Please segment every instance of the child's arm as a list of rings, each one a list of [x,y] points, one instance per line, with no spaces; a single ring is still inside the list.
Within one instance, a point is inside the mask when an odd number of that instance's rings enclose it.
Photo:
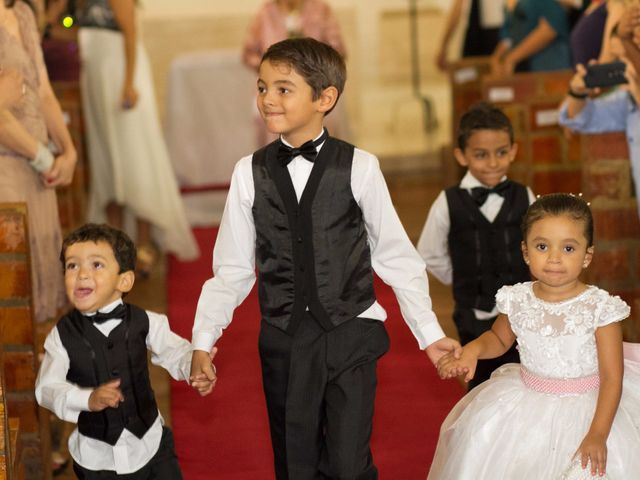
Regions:
[[[455,359],[452,355],[448,355],[442,358],[438,365],[438,371],[441,378],[452,378],[460,375],[465,374],[465,382],[469,382],[474,376],[478,359],[492,359],[500,356],[510,349],[514,342],[516,337],[512,330],[507,316],[501,313],[493,324],[491,329],[476,339],[470,342],[463,347],[460,359]]]
[[[92,388],[81,388],[67,381],[66,377],[69,369],[69,358],[66,350],[63,346],[56,327],[47,336],[44,344],[45,356],[39,370],[35,388],[35,395],[38,403],[53,412],[61,419],[69,422],[76,423],[81,412],[90,410],[90,399],[94,392]]]
[[[622,341],[622,330],[619,322],[615,322],[599,328],[595,332],[597,347],[599,368],[600,384],[595,413],[589,430],[575,454],[581,456],[582,467],[586,468],[588,461],[591,460],[591,475],[599,474],[603,476],[606,472],[607,450],[606,443],[615,416],[617,411],[622,389],[623,368]]]
[[[188,380],[190,385],[202,395],[206,395],[210,393],[215,385],[217,378],[214,372],[211,379],[206,376],[190,376],[193,350],[191,344],[185,339],[171,331],[167,316],[147,311],[149,318],[149,331],[146,342],[148,349],[152,352],[151,362],[166,369],[175,380]],[[217,350],[215,347],[209,356],[210,364]]]
[[[450,223],[448,206],[445,193],[443,190],[438,196],[431,207],[421,234],[416,247],[420,255],[423,259],[426,265],[427,271],[436,277],[439,281],[445,285],[451,285],[452,281],[452,267],[448,244],[448,236],[450,228]]]

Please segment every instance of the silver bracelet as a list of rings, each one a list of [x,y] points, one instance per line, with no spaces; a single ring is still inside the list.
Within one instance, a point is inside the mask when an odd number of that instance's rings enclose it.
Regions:
[[[40,173],[48,172],[51,168],[54,162],[54,156],[44,144],[38,142],[38,149],[35,157],[30,163],[32,167],[35,170]]]

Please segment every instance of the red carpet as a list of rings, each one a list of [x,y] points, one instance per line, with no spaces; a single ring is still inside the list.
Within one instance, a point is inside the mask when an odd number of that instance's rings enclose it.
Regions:
[[[219,376],[218,385],[210,396],[202,398],[184,383],[172,382],[171,393],[173,427],[177,451],[186,480],[265,480],[273,478],[272,459],[266,410],[262,389],[257,343],[259,324],[259,311],[255,289],[234,315],[234,321],[218,343],[219,351],[215,362]],[[435,448],[439,427],[446,414],[464,392],[456,381],[440,381],[424,353],[420,351],[408,328],[401,317],[392,290],[378,280],[376,287],[379,302],[387,309],[389,317],[386,323],[391,339],[391,349],[378,365],[379,381],[372,449],[382,480],[425,480]],[[191,339],[192,324],[202,283],[211,276],[211,252],[215,239],[216,229],[195,229],[203,256],[198,262],[179,262],[173,258],[169,258],[168,281],[168,313],[174,332]]]

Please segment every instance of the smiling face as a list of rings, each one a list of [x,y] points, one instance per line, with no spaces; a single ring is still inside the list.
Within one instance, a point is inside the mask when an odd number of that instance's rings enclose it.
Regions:
[[[123,293],[130,291],[134,282],[134,275],[133,271],[120,272],[120,268],[114,255],[112,247],[105,241],[87,241],[72,244],[68,246],[65,252],[64,272],[65,276],[65,287],[67,296],[74,307],[84,314],[94,312],[122,297]]]
[[[329,87],[320,94],[317,99],[313,99],[313,91],[310,85],[290,65],[283,63],[273,63],[267,60],[261,64],[259,72],[257,99],[257,105],[268,130],[273,133],[282,135],[286,141],[295,147],[299,146],[303,143],[316,137],[322,130],[324,114],[333,106],[337,97],[337,90],[333,87]]]
[[[454,151],[455,158],[461,166],[466,167],[475,178],[487,187],[492,187],[498,184],[503,176],[507,174],[510,164],[514,161],[517,151],[517,145],[512,143],[508,132],[502,130],[486,129],[474,130],[469,137],[463,150],[457,147]]]
[[[548,215],[534,222],[530,227],[525,241],[522,245],[523,254],[532,274],[539,281],[540,287],[548,292],[554,292],[571,296],[582,288],[582,284],[578,278],[582,270],[588,266],[592,259],[593,247],[589,247],[585,232],[585,221],[575,219],[568,215]]]

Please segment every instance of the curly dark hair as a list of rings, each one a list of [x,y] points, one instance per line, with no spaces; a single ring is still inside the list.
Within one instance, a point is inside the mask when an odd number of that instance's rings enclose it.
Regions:
[[[123,273],[129,271],[134,271],[136,263],[136,248],[133,242],[126,233],[122,231],[105,224],[88,223],[78,228],[70,233],[64,238],[60,254],[60,258],[64,270],[66,249],[71,245],[82,242],[92,242],[97,243],[101,241],[109,244],[112,249],[119,266],[119,273]]]
[[[526,237],[534,223],[548,216],[559,216],[566,215],[577,221],[582,221],[584,225],[584,234],[589,247],[593,246],[594,229],[592,213],[588,204],[581,196],[565,193],[552,193],[538,198],[534,203],[530,205],[522,221],[521,228],[523,238],[526,242]]]
[[[464,151],[471,136],[476,130],[500,130],[508,133],[512,145],[514,141],[514,135],[512,123],[505,113],[499,108],[488,102],[480,102],[471,106],[461,117],[458,128],[457,141],[458,148]]]

